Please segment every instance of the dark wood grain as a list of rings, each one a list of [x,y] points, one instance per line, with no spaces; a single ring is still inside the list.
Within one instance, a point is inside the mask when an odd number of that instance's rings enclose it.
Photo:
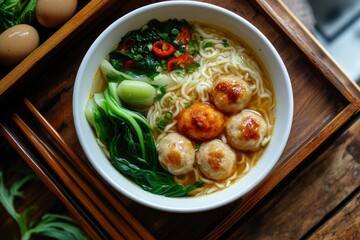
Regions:
[[[360,117],[340,134],[330,141],[321,149],[322,153],[319,153],[306,161],[301,171],[296,172],[284,183],[278,186],[272,196],[268,198],[264,204],[253,214],[247,219],[232,228],[229,238],[236,239],[299,239],[311,232],[313,227],[323,223],[339,206],[344,201],[355,191],[359,191],[360,181],[360,134]]]
[[[59,157],[62,161],[60,163],[66,170],[65,172],[70,174],[74,178],[74,182],[82,183],[80,187],[86,190],[85,194],[90,196],[96,206],[100,206],[101,212],[104,212],[106,216],[110,218],[110,222],[114,224],[116,228],[120,230],[126,239],[142,239],[153,240],[154,238],[127,210],[115,196],[111,194],[111,192],[107,187],[92,170],[82,163],[82,161],[67,144],[56,131],[32,104],[28,99],[24,99],[24,103],[36,119],[38,123],[42,126],[51,137],[51,142],[56,142],[57,145],[65,155],[65,158]],[[52,150],[54,156],[59,155]],[[105,211],[111,206],[112,207],[109,211]],[[103,198],[99,200],[98,196],[102,196]],[[65,159],[69,160],[69,162],[65,163]],[[119,216],[115,214],[119,212]],[[99,191],[94,193],[94,190]],[[94,209],[94,206],[90,207]],[[108,226],[104,226],[105,229]]]
[[[249,20],[265,34],[272,42],[282,57],[288,69],[292,83],[294,94],[295,114],[291,134],[286,148],[274,171],[252,193],[245,197],[245,203],[240,205],[231,215],[222,222],[205,237],[208,238],[217,238],[227,231],[227,229],[246,214],[281,181],[292,171],[315,149],[358,110],[359,106],[359,89],[330,60],[323,61],[317,56],[312,56],[314,50],[319,51],[319,55],[325,54],[316,42],[307,40],[307,45],[304,47],[303,35],[304,31],[282,5],[272,0],[270,7],[266,1],[252,1],[267,17],[263,19]],[[325,87],[328,81],[336,83],[330,87]],[[334,99],[335,91],[344,91]],[[294,29],[298,27],[299,35],[294,35]],[[286,22],[281,19],[287,16],[290,20]],[[279,32],[276,39],[272,34],[277,31]],[[272,9],[277,8],[278,13]],[[270,23],[265,20],[270,18]],[[348,93],[354,91],[354,95]],[[277,24],[269,25],[271,22]],[[336,89],[332,86],[339,86]],[[292,42],[295,44],[286,44]]]
[[[358,239],[360,238],[360,193],[358,193],[352,200],[331,219],[314,234],[309,238],[310,240],[315,239]]]
[[[10,145],[16,150],[21,157],[32,170],[41,180],[45,184],[47,188],[51,191],[64,203],[67,208],[76,219],[83,228],[86,233],[90,236],[95,239],[103,239],[108,233],[101,232],[96,223],[85,213],[83,208],[77,202],[78,200],[72,196],[68,192],[51,173],[48,169],[29,148],[27,144],[13,129],[8,123],[2,122],[0,124],[0,131],[7,140]],[[18,231],[12,233],[12,237],[20,234]],[[32,200],[26,199],[28,203]],[[17,209],[16,204],[14,209]],[[31,217],[26,219],[31,220]],[[42,211],[37,212],[41,213]]]
[[[257,0],[252,2],[261,12],[266,13],[265,15],[277,26],[282,29],[295,45],[304,53],[306,58],[309,59],[321,74],[331,82],[338,89],[343,92],[346,98],[358,108],[360,105],[359,101],[360,95],[359,88],[354,81],[352,81],[339,65],[336,62],[320,43],[310,32],[286,6],[282,1],[268,0]]]
[[[69,212],[57,197],[51,193],[47,187],[39,180],[35,181],[32,181],[21,189],[23,191],[24,195],[23,199],[17,199],[15,205],[18,212],[22,212],[29,207],[34,207],[34,211],[29,217],[32,221],[37,222],[42,215],[48,212],[64,214],[69,214]],[[3,144],[0,148],[1,156],[0,165],[0,169],[4,174],[4,178],[6,187],[12,186],[16,181],[27,175],[31,171],[28,166],[15,151],[8,145]],[[17,223],[9,215],[4,208],[0,206],[0,235],[2,239],[13,239],[20,234]]]
[[[79,0],[77,11],[73,17],[58,29],[45,29],[39,26],[36,26],[40,36],[41,44],[28,56],[25,59],[15,66],[10,68],[0,65],[0,100],[16,93],[14,88],[19,87],[24,87],[24,82],[31,77],[36,84],[36,75],[53,62],[57,61],[58,52],[68,51],[70,46],[76,46],[79,40],[78,34],[86,35],[92,28],[93,21],[95,20],[99,22],[114,11],[120,6],[124,4],[127,1],[113,0],[95,0],[91,1],[85,0]],[[101,14],[102,18],[98,18]]]

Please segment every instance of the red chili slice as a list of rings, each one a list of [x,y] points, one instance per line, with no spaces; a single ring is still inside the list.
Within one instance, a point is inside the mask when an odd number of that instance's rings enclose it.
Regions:
[[[161,41],[158,41],[153,44],[153,48],[152,49],[155,54],[160,57],[165,57],[169,56],[176,51],[173,45],[172,44]]]
[[[194,61],[192,57],[188,54],[183,54],[178,57],[175,57],[171,59],[167,62],[167,67],[168,71],[171,71],[179,67],[180,66],[184,68],[186,68],[189,64],[194,63]]]
[[[191,39],[191,34],[188,28],[184,27],[182,27],[181,31],[177,37],[176,40],[180,41],[184,46],[188,41],[192,40]]]
[[[129,59],[124,62],[124,67],[127,68],[134,68],[135,67],[135,63],[133,59]]]
[[[133,46],[135,45],[136,41],[135,39],[131,37],[127,37],[127,38],[123,40],[120,44],[118,48],[121,51],[125,51],[129,49]]]

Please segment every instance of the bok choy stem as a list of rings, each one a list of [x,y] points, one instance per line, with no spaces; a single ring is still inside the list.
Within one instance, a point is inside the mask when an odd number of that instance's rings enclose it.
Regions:
[[[138,123],[135,119],[134,117],[127,113],[127,110],[125,110],[119,106],[113,97],[111,95],[109,87],[108,89],[104,95],[106,101],[107,101],[109,109],[109,113],[114,117],[120,117],[120,119],[126,120],[130,125],[136,133],[141,147],[142,152],[142,156],[145,160],[147,159],[144,138],[141,128]],[[136,116],[139,117],[140,119],[140,116]]]
[[[107,148],[112,165],[121,173],[143,189],[156,194],[175,197],[186,196],[191,190],[203,184],[199,182],[194,183],[189,186],[185,186],[176,183],[173,176],[163,170],[158,161],[158,156],[155,139],[152,132],[152,128],[146,120],[144,116],[123,107],[115,98],[117,83],[109,83],[107,89],[102,93],[98,93],[94,94],[94,98],[90,99],[85,110],[86,117],[90,124],[94,128],[97,137]]]

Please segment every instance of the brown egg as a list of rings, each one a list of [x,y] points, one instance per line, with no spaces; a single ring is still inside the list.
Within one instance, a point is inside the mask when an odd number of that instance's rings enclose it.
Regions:
[[[43,26],[47,28],[53,28],[58,27],[62,25],[73,16],[76,10],[77,6],[77,0],[39,0],[36,7],[36,11],[35,15],[38,22]]]
[[[0,34],[0,63],[7,66],[11,66],[16,64],[22,60],[30,54],[39,44],[39,35],[36,29],[30,25],[24,24],[20,24],[12,27],[6,30]]]

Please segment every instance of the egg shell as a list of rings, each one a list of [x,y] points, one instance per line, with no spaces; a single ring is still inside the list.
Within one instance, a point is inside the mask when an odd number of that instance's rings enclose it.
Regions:
[[[58,27],[62,25],[73,16],[76,10],[77,6],[77,0],[38,0],[35,15],[38,23],[47,28],[53,28]]]
[[[39,43],[39,35],[36,29],[30,25],[24,24],[20,24],[12,27],[6,30],[0,34],[0,63],[7,66],[11,66],[16,64],[28,56],[34,49],[38,47]]]

